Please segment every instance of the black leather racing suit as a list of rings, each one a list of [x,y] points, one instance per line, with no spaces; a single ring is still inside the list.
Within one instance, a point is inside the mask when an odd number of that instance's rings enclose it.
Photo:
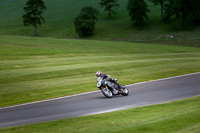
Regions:
[[[106,74],[102,74],[103,81],[104,80],[106,80],[111,82],[117,84],[119,88],[121,88],[120,84],[117,82],[118,81],[112,78],[108,75]],[[110,87],[113,89],[114,89],[111,85]]]

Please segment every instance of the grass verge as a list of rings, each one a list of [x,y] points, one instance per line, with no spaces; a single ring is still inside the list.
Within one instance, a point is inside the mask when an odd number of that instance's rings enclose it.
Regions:
[[[102,114],[81,117],[55,121],[36,124],[32,124],[10,128],[6,128],[0,129],[0,132],[5,133],[27,133],[25,132],[34,133],[67,133],[67,132],[74,133],[80,133],[78,132],[85,133],[104,132],[109,133],[113,132],[122,133],[122,132],[131,133],[135,132],[138,133],[142,132],[159,133],[196,133],[200,132],[200,96],[195,97],[183,100],[162,104],[148,106],[128,109],[120,111],[118,111]]]

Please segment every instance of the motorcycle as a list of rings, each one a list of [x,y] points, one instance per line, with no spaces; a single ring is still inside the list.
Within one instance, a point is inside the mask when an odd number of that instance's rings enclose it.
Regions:
[[[115,95],[120,95],[120,94],[124,96],[127,96],[129,94],[129,90],[123,85],[118,86],[118,85],[112,82],[104,80],[102,79],[104,78],[100,77],[97,79],[97,88],[99,88],[105,97],[110,98],[112,98],[114,94]],[[116,81],[117,83],[117,80]]]

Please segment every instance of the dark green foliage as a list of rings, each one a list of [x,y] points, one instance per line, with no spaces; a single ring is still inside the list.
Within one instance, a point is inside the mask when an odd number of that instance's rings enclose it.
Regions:
[[[164,19],[164,0],[148,0],[154,3],[155,5],[160,4],[161,6],[161,18],[162,22]],[[165,1],[166,1],[167,0],[165,0]]]
[[[148,18],[147,13],[148,12],[149,12],[148,6],[147,5],[145,1],[143,0],[129,0],[128,3],[127,8],[129,12],[129,14],[131,17],[131,19],[133,22],[138,28],[139,29],[141,29],[142,26],[144,22],[145,21],[143,20]]]
[[[35,36],[37,36],[37,25],[40,25],[45,22],[44,18],[42,16],[43,11],[46,10],[46,7],[43,1],[41,0],[28,0],[26,4],[26,7],[24,7],[24,11],[27,13],[23,15],[23,20],[24,26],[30,26],[30,25],[34,27],[35,27]]]
[[[166,4],[165,5],[165,20],[169,22],[176,22],[179,26],[183,28],[187,28],[187,27],[195,24],[196,25],[200,24],[200,1],[198,0],[168,0]]]
[[[97,17],[99,13],[98,10],[92,7],[84,7],[83,9],[82,7],[81,13],[75,18],[74,22],[76,30],[76,33],[81,37],[85,37],[93,35],[93,32],[95,28],[96,20],[97,22]]]
[[[110,19],[112,14],[116,14],[116,12],[112,9],[115,7],[119,7],[119,4],[117,2],[120,0],[101,0],[101,2],[99,3],[102,8],[104,7],[104,11],[108,11],[108,18]]]
[[[162,1],[164,0],[148,0],[152,2],[156,5],[157,5]]]

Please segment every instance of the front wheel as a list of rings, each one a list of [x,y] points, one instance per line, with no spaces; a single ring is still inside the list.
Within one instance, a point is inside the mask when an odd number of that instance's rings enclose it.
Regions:
[[[112,98],[113,95],[111,91],[106,87],[102,88],[101,89],[101,90],[104,96],[108,98]]]
[[[127,96],[129,93],[129,91],[124,85],[121,90],[123,92],[121,93],[123,96]]]

